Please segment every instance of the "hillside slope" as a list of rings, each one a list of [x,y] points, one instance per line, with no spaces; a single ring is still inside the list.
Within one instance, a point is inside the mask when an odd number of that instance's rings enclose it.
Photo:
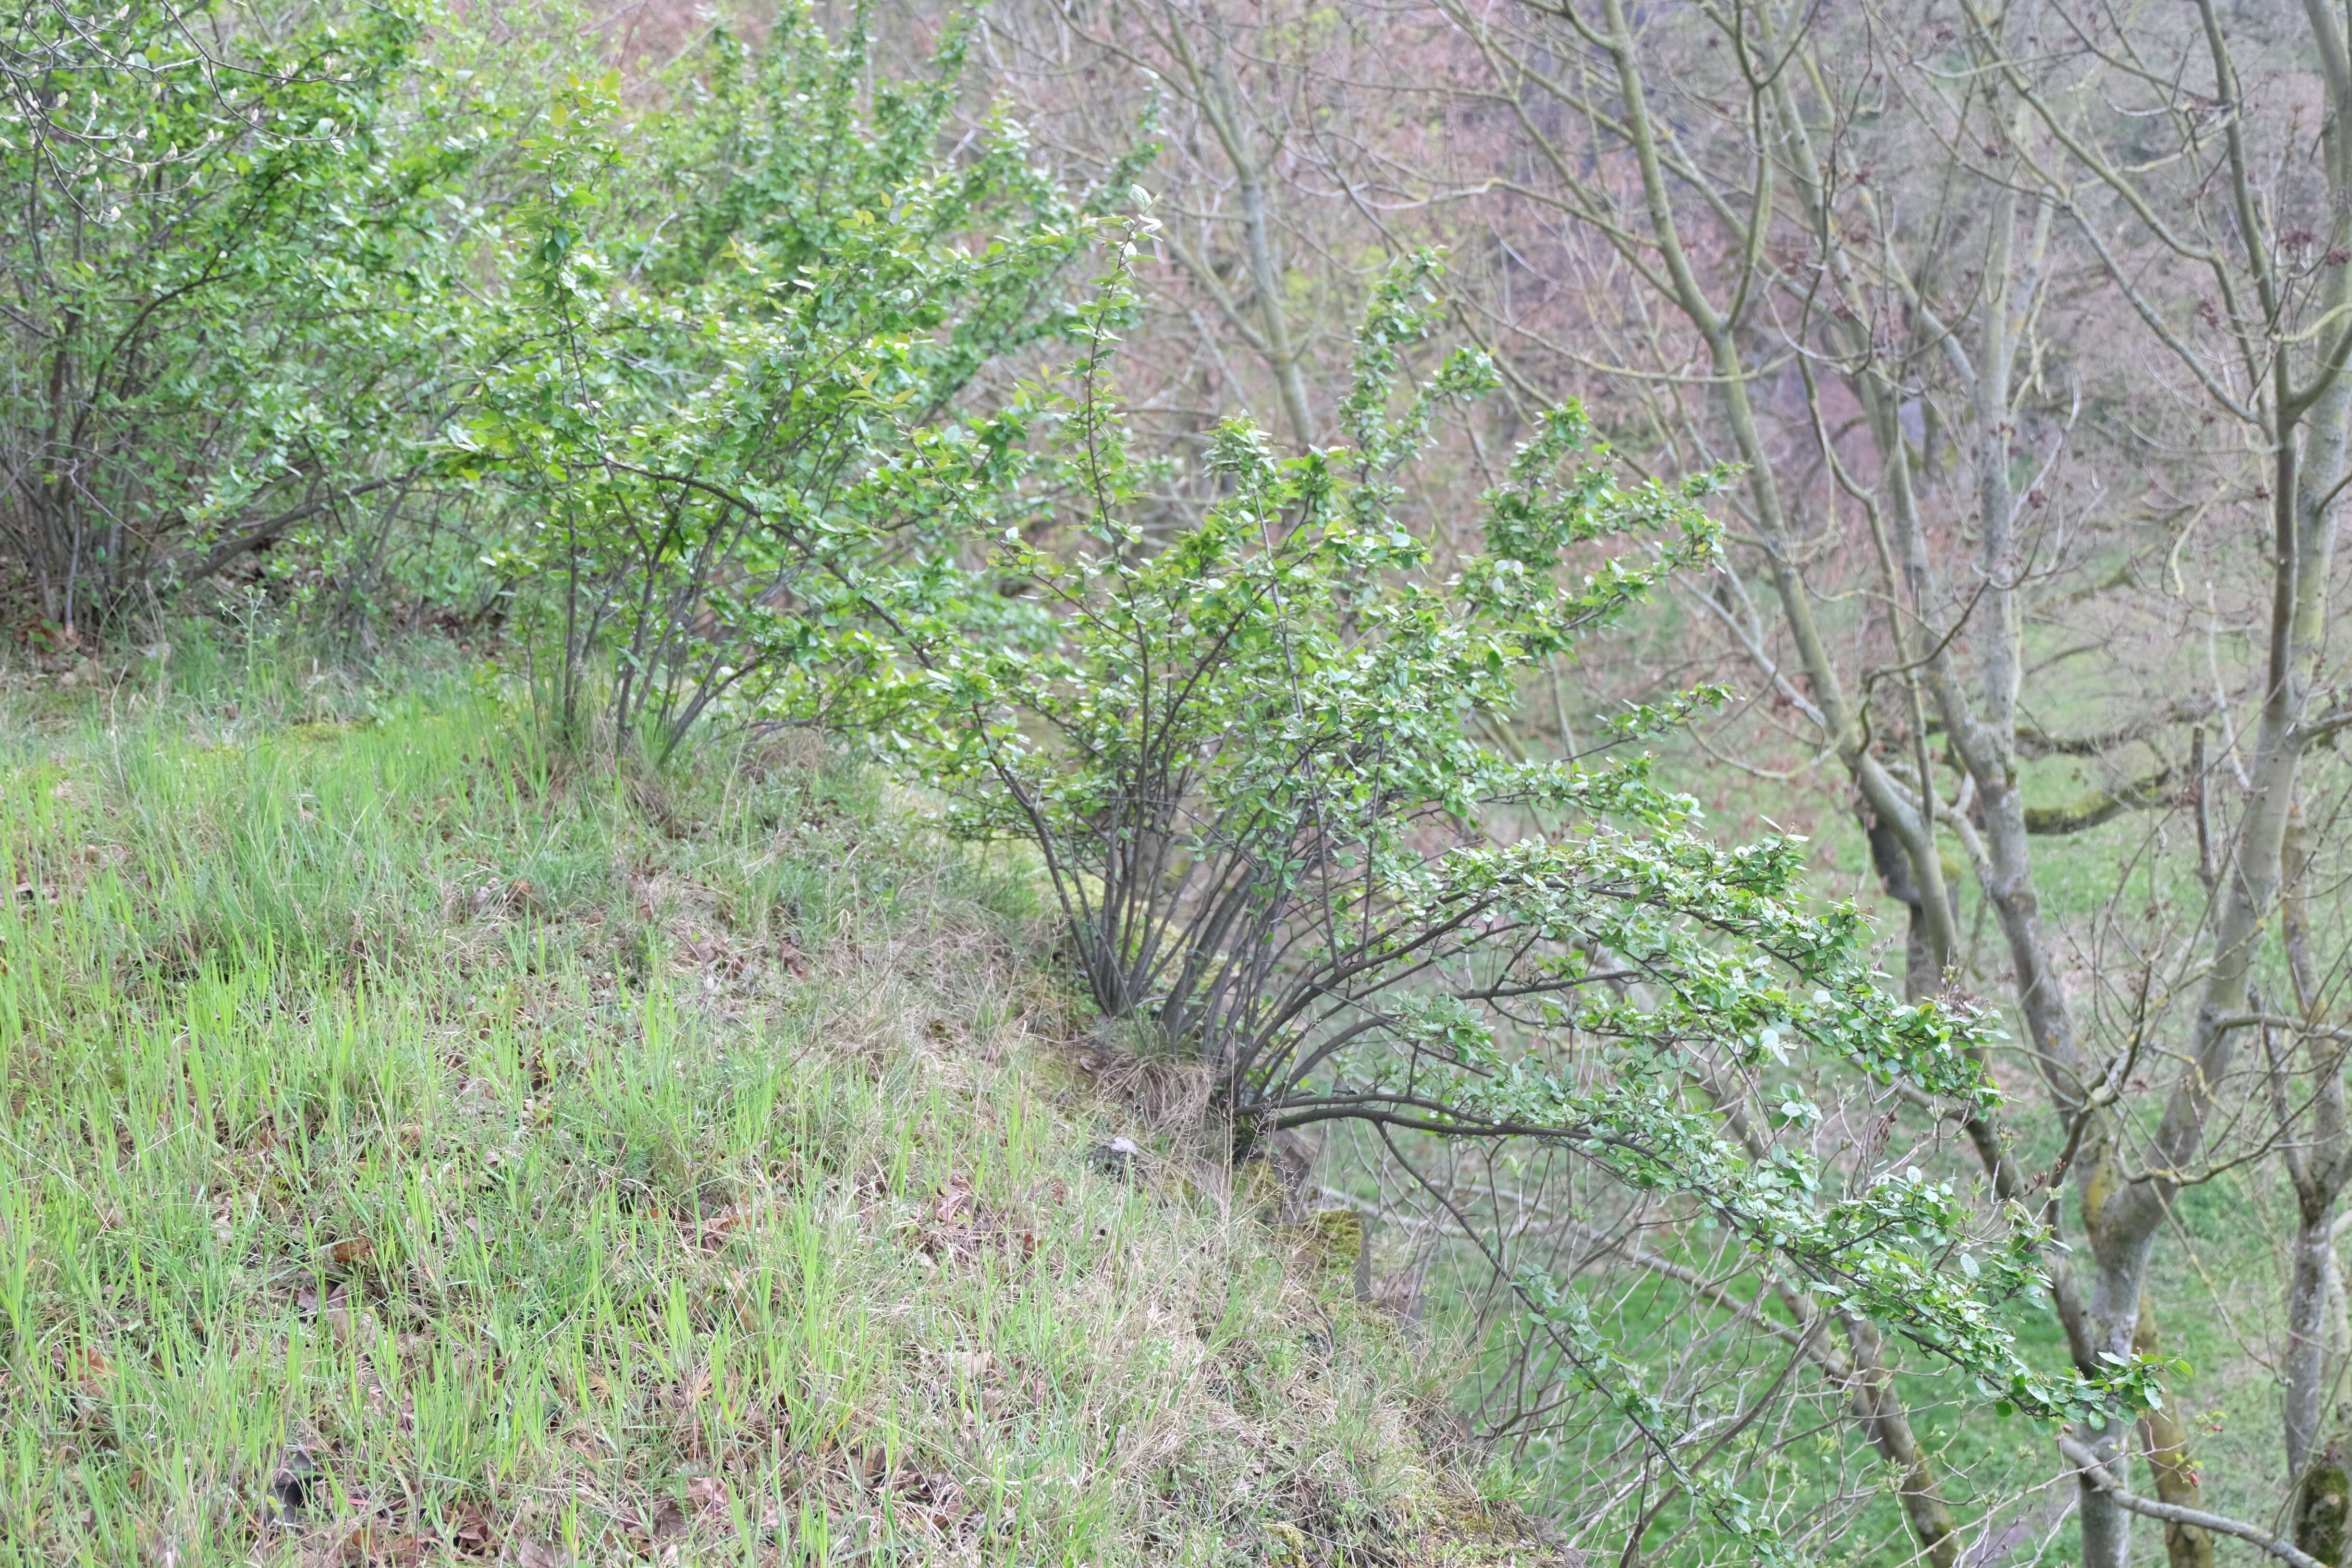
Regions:
[[[1027,890],[939,846],[852,773],[803,757],[733,755],[661,779],[561,763],[493,697],[455,680],[299,723],[218,702],[11,696],[0,749],[0,1045],[8,1095],[0,1149],[0,1556],[12,1563],[1391,1563],[1557,1561],[1432,1452],[1443,1393],[1416,1348],[1219,1172],[1089,1092],[1060,1048],[1075,1026],[1022,931]]]

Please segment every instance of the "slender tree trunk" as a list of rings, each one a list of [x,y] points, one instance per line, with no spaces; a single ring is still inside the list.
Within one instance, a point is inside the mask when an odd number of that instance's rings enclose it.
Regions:
[[[2188,1450],[2187,1427],[2168,1389],[2165,1405],[2147,1413],[2142,1423],[2149,1461],[2159,1501],[2196,1510],[2204,1510],[2200,1476]],[[2214,1543],[2210,1532],[2200,1526],[2168,1521],[2165,1531],[2168,1568],[2214,1568]],[[2159,1353],[2158,1328],[2151,1302],[2143,1293],[2135,1340],[2135,1351],[2151,1358]]]
[[[2288,1318],[2283,1417],[2284,1443],[2290,1475],[2301,1478],[2319,1448],[2326,1417],[2331,1282],[2335,1274],[2332,1203],[2327,1208],[2303,1215],[2294,1237],[2287,1297]]]
[[[1312,444],[1315,432],[1298,347],[1293,336],[1286,297],[1286,278],[1274,249],[1263,164],[1242,111],[1241,96],[1226,62],[1223,32],[1211,19],[1211,50],[1203,60],[1191,48],[1183,19],[1171,10],[1169,37],[1188,73],[1193,77],[1198,102],[1234,173],[1242,212],[1244,243],[1265,351],[1295,441],[1303,448]]]
[[[2352,1475],[2347,1475],[2347,1458],[2352,1458],[2352,1435],[2340,1430],[2315,1455],[2297,1490],[2294,1521],[2294,1545],[2323,1563],[2342,1563],[2347,1539],[2347,1515],[2352,1515]]]

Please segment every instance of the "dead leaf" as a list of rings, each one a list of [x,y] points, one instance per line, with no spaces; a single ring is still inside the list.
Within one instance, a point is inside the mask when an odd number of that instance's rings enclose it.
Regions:
[[[415,1534],[404,1532],[394,1533],[381,1525],[369,1524],[353,1531],[343,1542],[337,1560],[346,1568],[415,1568],[422,1562],[423,1551]]]
[[[672,1388],[670,1400],[674,1407],[681,1409],[688,1408],[707,1396],[711,1389],[711,1379],[707,1366],[698,1365],[688,1370]]]
[[[853,1458],[868,1490],[877,1489],[888,1475],[888,1463],[887,1451],[881,1445],[871,1445],[863,1448]]]
[[[714,1477],[697,1477],[689,1481],[687,1490],[688,1503],[699,1513],[713,1515],[724,1513],[726,1507],[727,1494],[724,1483]]]
[[[536,1541],[525,1540],[516,1543],[514,1560],[519,1568],[565,1568],[566,1561],[553,1548]]]
[[[449,1536],[450,1547],[459,1554],[477,1557],[492,1555],[498,1549],[498,1539],[495,1531],[479,1506],[468,1506],[460,1515]]]
[[[664,1498],[640,1521],[634,1533],[649,1542],[684,1534],[689,1527],[685,1514],[674,1500]]]
[[[381,1332],[381,1325],[373,1310],[362,1302],[354,1309],[339,1289],[329,1300],[324,1315],[331,1332],[339,1343],[345,1345],[373,1342]]]

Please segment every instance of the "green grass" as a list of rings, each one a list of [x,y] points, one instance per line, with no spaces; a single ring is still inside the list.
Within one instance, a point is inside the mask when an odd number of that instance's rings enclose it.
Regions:
[[[938,844],[860,775],[813,755],[710,754],[669,775],[565,762],[477,679],[424,677],[392,693],[189,651],[195,690],[145,667],[101,695],[10,692],[0,715],[0,1563],[1394,1563],[1537,1560],[1432,1445],[1446,1371],[1173,1137],[1090,1093],[1056,1047],[1076,1027],[1029,934],[1026,889]],[[1134,1180],[1102,1171],[1088,1153],[1122,1131],[1148,1148]]]

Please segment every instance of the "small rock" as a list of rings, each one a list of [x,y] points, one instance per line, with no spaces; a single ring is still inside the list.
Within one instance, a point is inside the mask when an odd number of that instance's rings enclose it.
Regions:
[[[1125,1178],[1132,1177],[1136,1162],[1141,1152],[1137,1144],[1122,1135],[1090,1151],[1089,1163],[1106,1174]]]
[[[277,1506],[280,1527],[290,1530],[302,1529],[302,1514],[311,1500],[319,1471],[308,1448],[299,1445],[288,1447],[269,1484],[270,1494]]]

